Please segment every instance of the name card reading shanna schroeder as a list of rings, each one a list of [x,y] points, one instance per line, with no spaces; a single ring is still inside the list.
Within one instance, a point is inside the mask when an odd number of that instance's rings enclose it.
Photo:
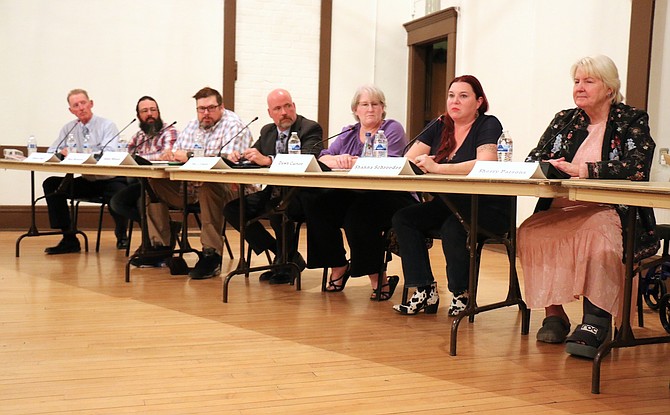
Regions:
[[[230,167],[224,163],[220,157],[191,157],[186,163],[179,167],[180,169],[191,170],[202,170],[225,169],[230,169]]]
[[[69,153],[65,158],[65,159],[61,161],[61,164],[75,165],[88,164],[96,164],[96,161],[91,153]]]
[[[415,175],[408,161],[405,157],[364,157],[362,158],[358,158],[355,164],[349,172],[350,175],[383,176]]]
[[[98,161],[97,165],[111,166],[130,165],[138,165],[135,161],[128,153],[124,152],[104,152]]]
[[[480,178],[492,178],[515,179],[541,179],[546,178],[543,173],[538,162],[508,162],[486,161],[477,161],[475,165],[467,177]]]
[[[269,173],[292,173],[315,172],[322,172],[313,154],[277,154],[275,157],[269,169]]]
[[[39,163],[52,162],[57,162],[61,161],[52,153],[46,153],[34,152],[22,161],[27,162]]]

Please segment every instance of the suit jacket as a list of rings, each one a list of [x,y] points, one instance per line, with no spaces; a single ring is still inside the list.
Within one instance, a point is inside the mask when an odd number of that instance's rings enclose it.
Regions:
[[[301,141],[301,154],[313,154],[317,157],[323,148],[323,131],[321,126],[316,122],[308,119],[298,114],[296,120],[290,127],[289,138],[292,132],[296,132]],[[257,149],[265,156],[276,155],[276,142],[278,138],[278,134],[277,127],[273,122],[262,127],[260,137],[252,147]]]

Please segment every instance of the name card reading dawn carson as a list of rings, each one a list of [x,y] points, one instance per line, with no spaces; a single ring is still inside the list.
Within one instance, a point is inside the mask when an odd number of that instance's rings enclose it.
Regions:
[[[135,161],[128,153],[124,152],[104,152],[96,164],[100,165],[109,166],[132,165],[138,165]]]
[[[195,170],[201,170],[224,169],[230,169],[230,167],[224,163],[220,157],[191,157],[186,163],[179,167],[180,169]]]
[[[409,164],[408,160],[404,157],[366,157],[358,159],[348,174],[354,175],[381,176],[415,175]]]
[[[269,169],[269,173],[292,173],[315,172],[322,172],[313,154],[277,154],[275,157]]]
[[[475,165],[467,177],[482,178],[526,179],[541,179],[546,178],[543,173],[538,162],[507,162],[485,161],[477,161]]]
[[[57,162],[61,161],[52,153],[44,153],[34,152],[22,161],[27,162],[40,163],[51,162]]]
[[[61,163],[62,164],[74,165],[89,164],[96,164],[93,154],[87,153],[69,153]]]

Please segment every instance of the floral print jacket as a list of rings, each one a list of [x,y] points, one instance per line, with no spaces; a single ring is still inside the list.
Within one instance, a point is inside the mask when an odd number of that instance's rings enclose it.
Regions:
[[[620,103],[611,106],[604,135],[601,161],[587,163],[589,179],[624,179],[638,181],[648,181],[654,154],[655,144],[650,134],[648,123],[648,115],[645,111]],[[579,107],[558,112],[536,145],[525,161],[538,161],[563,157],[571,162],[577,150],[588,135],[587,128],[591,122],[588,117]],[[659,242],[654,230],[656,222],[652,208],[639,208],[637,216],[634,260],[637,261],[655,254],[659,247]],[[625,219],[630,208],[625,205],[615,205],[622,222],[622,229],[625,228]],[[551,203],[551,199],[543,199],[538,202],[537,210],[547,210]]]

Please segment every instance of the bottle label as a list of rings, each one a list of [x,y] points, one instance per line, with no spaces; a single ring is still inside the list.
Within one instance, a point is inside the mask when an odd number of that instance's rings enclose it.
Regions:
[[[509,145],[500,143],[499,145],[498,143],[497,150],[499,152],[508,152],[509,150]]]

